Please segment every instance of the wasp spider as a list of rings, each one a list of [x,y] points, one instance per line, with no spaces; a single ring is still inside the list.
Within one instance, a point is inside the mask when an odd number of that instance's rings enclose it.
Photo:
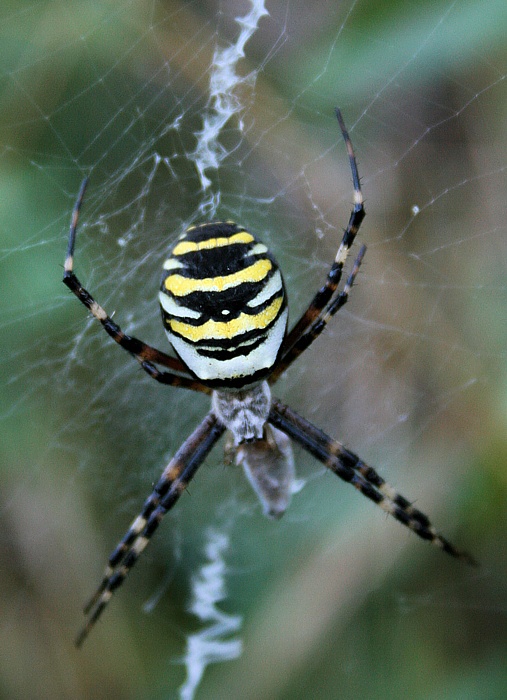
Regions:
[[[338,250],[325,281],[291,331],[287,333],[288,305],[282,275],[267,247],[246,230],[232,222],[214,222],[191,227],[177,240],[164,264],[159,299],[164,327],[177,357],[170,356],[125,333],[83,287],[72,269],[78,217],[87,183],[82,184],[73,213],[63,281],[118,344],[136,358],[143,370],[158,382],[211,395],[211,410],[172,458],[134,521],[111,555],[103,579],[84,611],[88,618],[75,643],[81,645],[116,590],[121,585],[169,509],[173,507],[216,442],[227,430],[226,459],[241,465],[261,502],[265,515],[278,519],[288,507],[294,482],[294,468],[290,440],[295,441],[337,475],[421,537],[456,558],[474,564],[472,557],[457,549],[434,529],[427,516],[399,494],[359,457],[272,396],[270,386],[321,333],[330,319],[346,303],[366,250],[362,245],[342,290],[337,290],[347,257],[365,214],[354,151],[339,109],[335,111],[348,153],[354,190],[354,204]]]

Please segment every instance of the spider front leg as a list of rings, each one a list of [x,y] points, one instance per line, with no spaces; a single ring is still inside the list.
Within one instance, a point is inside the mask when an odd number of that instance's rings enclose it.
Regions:
[[[346,283],[342,289],[321,312],[312,324],[294,343],[282,358],[269,379],[270,384],[273,384],[279,377],[311,344],[322,332],[332,317],[345,305],[348,300],[350,291],[353,285],[366,252],[366,247],[364,244],[360,249]]]
[[[72,214],[67,252],[65,260],[63,282],[102,325],[104,329],[115,342],[136,358],[142,368],[147,374],[160,383],[174,386],[178,386],[200,392],[210,394],[210,389],[200,382],[189,377],[188,369],[181,361],[164,353],[136,338],[125,334],[121,329],[83,286],[73,271],[74,261],[74,253],[79,215],[83,202],[88,180],[84,178]],[[168,372],[160,372],[153,363],[159,364],[187,376],[182,376]]]
[[[340,110],[336,107],[335,111],[346,146],[349,158],[354,192],[354,202],[347,226],[344,233],[333,263],[328,273],[324,284],[316,294],[310,304],[283,341],[281,352],[281,359],[269,379],[272,385],[301,353],[308,347],[324,328],[330,317],[336,313],[347,301],[349,292],[365,253],[366,247],[362,246],[357,257],[350,275],[343,291],[335,296],[350,249],[353,244],[365,215],[363,198],[354,150]]]
[[[343,269],[351,247],[359,230],[361,224],[365,216],[363,198],[354,150],[340,110],[335,108],[336,115],[348,153],[352,176],[354,192],[354,202],[347,226],[344,233],[333,263],[328,274],[324,285],[317,293],[309,306],[287,336],[282,347],[282,353],[286,353],[293,344],[317,318],[334,294],[340,281]]]
[[[343,480],[352,484],[355,488],[385,511],[414,532],[423,539],[427,540],[450,555],[470,565],[477,566],[476,562],[469,554],[458,549],[437,532],[426,515],[417,509],[391,486],[383,480],[377,472],[339,442],[333,439],[281,402],[274,400],[268,421],[294,440]]]
[[[167,466],[144,505],[140,515],[135,518],[126,534],[119,543],[110,557],[100,585],[84,609],[88,619],[76,638],[76,646],[80,647],[105,608],[115,591],[123,582],[152,537],[163,517],[175,504],[214,445],[226,429],[211,411],[198,427],[183,444]]]

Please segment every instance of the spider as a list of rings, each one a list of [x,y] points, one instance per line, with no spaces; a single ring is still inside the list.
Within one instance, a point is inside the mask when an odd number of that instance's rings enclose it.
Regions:
[[[332,318],[346,303],[366,252],[364,244],[359,250],[342,290],[338,290],[345,262],[365,214],[359,176],[353,147],[339,108],[335,112],[348,153],[354,192],[354,203],[346,229],[324,283],[294,326],[287,332],[288,308],[282,274],[267,247],[245,229],[228,220],[192,226],[175,242],[165,263],[159,297],[163,323],[176,358],[124,333],[79,281],[72,268],[78,219],[88,180],[82,183],[72,215],[63,281],[89,310],[115,342],[132,355],[148,375],[160,383],[211,395],[211,410],[170,460],[141,510],[111,554],[100,585],[84,609],[87,619],[75,641],[80,647],[118,587],[122,584],[166,514],[175,504],[219,438],[227,431],[225,460],[242,466],[259,499],[266,516],[279,519],[289,505],[295,477],[291,440],[296,442],[334,473],[411,530],[457,559],[476,565],[471,555],[459,550],[435,530],[428,517],[386,483],[372,467],[338,441],[327,435],[270,394],[270,387],[317,338]]]

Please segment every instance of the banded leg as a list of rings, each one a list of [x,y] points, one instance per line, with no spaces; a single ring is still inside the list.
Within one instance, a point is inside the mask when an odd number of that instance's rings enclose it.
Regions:
[[[269,384],[274,383],[279,377],[309,346],[323,331],[331,318],[343,307],[348,300],[350,291],[357,275],[366,251],[366,247],[364,244],[360,249],[346,283],[342,291],[323,309],[321,313],[310,327],[302,334],[282,357],[275,369],[269,377]]]
[[[181,387],[205,393],[210,393],[209,389],[190,377],[187,367],[179,360],[164,353],[136,338],[125,334],[121,329],[83,286],[73,271],[75,242],[80,209],[82,205],[87,184],[87,178],[82,183],[72,215],[67,252],[64,267],[63,282],[88,309],[101,324],[110,337],[124,349],[136,358],[145,372],[160,383]],[[174,371],[182,373],[187,376],[181,376],[168,372],[160,372],[152,363],[157,363]]]
[[[85,607],[83,612],[89,617],[76,638],[76,646],[80,647],[105,608],[115,591],[123,582],[152,537],[163,517],[175,504],[214,445],[226,429],[211,411],[195,431],[187,439],[169,463],[145,503],[141,512],[132,523],[129,529],[110,556],[103,578],[95,593]]]
[[[351,484],[365,496],[381,507],[385,511],[422,538],[430,542],[452,556],[471,565],[477,565],[474,559],[467,553],[459,550],[435,530],[428,517],[416,508],[380,477],[374,469],[366,464],[356,455],[339,442],[331,438],[300,416],[287,406],[274,399],[268,422],[280,429],[342,479]]]
[[[347,257],[365,215],[363,200],[357,166],[352,144],[340,111],[337,107],[335,110],[338,121],[347,149],[351,169],[354,192],[354,203],[347,226],[344,233],[334,261],[327,276],[325,283],[317,293],[307,309],[286,337],[282,346],[282,357],[286,353],[305,331],[313,324],[330,301],[338,286]]]
[[[197,380],[192,379],[188,377],[158,370],[153,363],[142,359],[136,355],[135,357],[144,371],[152,378],[162,384],[184,388],[206,394],[211,395],[213,390]]]

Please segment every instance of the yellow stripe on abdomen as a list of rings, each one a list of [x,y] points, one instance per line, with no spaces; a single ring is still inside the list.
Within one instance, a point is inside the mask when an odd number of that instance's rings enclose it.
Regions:
[[[193,326],[184,322],[172,319],[169,322],[169,327],[173,332],[194,343],[204,340],[209,340],[230,339],[247,332],[264,328],[270,325],[276,318],[279,312],[283,302],[283,296],[277,298],[268,306],[256,315],[251,315],[242,313],[236,318],[228,322],[219,322],[210,320],[198,326]]]
[[[253,236],[246,231],[242,231],[227,237],[218,237],[196,242],[194,241],[184,240],[176,245],[172,252],[172,256],[179,256],[191,252],[214,249],[214,248],[223,247],[235,244],[250,244],[255,240]]]
[[[189,278],[176,274],[169,275],[164,282],[164,286],[167,291],[175,296],[180,297],[196,292],[220,292],[244,283],[256,283],[262,281],[272,269],[272,262],[268,259],[260,259],[247,268],[231,274],[217,277],[199,279]]]

